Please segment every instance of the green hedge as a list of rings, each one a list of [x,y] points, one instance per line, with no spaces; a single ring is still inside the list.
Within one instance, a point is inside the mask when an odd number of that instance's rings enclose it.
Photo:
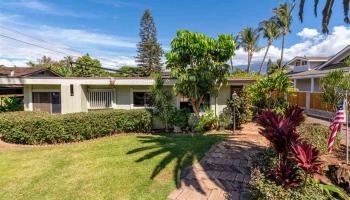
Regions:
[[[150,130],[152,125],[152,118],[150,113],[145,110],[104,110],[85,113],[79,113],[59,115],[50,115],[45,113],[23,112],[4,113],[0,115],[0,132],[3,136],[3,140],[7,142],[23,144],[47,144],[71,142],[80,141],[104,136],[120,132],[146,132]]]

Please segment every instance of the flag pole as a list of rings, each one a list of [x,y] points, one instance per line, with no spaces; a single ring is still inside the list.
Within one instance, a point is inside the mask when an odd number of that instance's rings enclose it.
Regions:
[[[348,90],[346,90],[345,99],[346,103],[345,107],[346,106],[345,110],[346,124],[346,163],[348,166],[349,162],[349,148],[348,133]]]

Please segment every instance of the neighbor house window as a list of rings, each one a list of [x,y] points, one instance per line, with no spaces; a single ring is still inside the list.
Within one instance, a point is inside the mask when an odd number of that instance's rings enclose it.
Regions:
[[[133,92],[133,106],[136,107],[148,107],[152,105],[152,101],[151,94],[150,92]]]

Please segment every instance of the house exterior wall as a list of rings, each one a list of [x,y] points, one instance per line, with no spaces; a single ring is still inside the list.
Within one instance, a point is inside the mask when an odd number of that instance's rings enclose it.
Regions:
[[[71,84],[62,84],[61,87],[61,102],[62,114],[80,112],[87,112],[86,106],[87,104],[84,100],[85,96],[84,91],[82,85],[76,84],[72,84],[73,86],[73,92],[74,94],[72,96],[70,90]]]
[[[321,91],[320,78],[315,78],[314,81],[314,92],[320,92]]]
[[[230,99],[231,95],[231,86],[229,85],[225,85],[220,88],[218,95],[216,98],[211,96],[210,101],[211,109],[217,116],[220,115],[220,114],[226,106],[227,100]]]
[[[24,107],[24,111],[33,111],[32,94],[32,85],[25,85],[23,88],[23,92],[24,96],[23,101]]]
[[[297,79],[296,82],[296,88],[300,91],[311,91],[311,79]]]

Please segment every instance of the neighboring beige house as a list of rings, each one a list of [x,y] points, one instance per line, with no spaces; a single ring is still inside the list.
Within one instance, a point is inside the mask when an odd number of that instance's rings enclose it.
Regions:
[[[0,86],[13,85],[23,86],[24,102],[24,107],[25,111],[41,111],[60,114],[80,112],[85,112],[96,109],[136,109],[149,107],[150,87],[154,84],[154,80],[150,78],[75,78],[53,77],[14,77],[9,76],[5,77],[0,77]],[[208,96],[205,102],[216,114],[220,113],[226,105],[227,100],[230,98],[233,90],[238,90],[247,84],[254,82],[252,79],[229,79],[227,84],[221,87],[217,98]],[[184,107],[188,107],[189,103],[187,98],[179,96],[174,98],[174,105],[179,108]],[[166,87],[171,91],[176,80],[167,78],[164,78]]]
[[[321,96],[322,90],[320,84],[320,80],[330,72],[336,70],[342,70],[349,73],[349,66],[344,62],[350,55],[350,45],[349,45],[333,56],[329,57],[297,57],[286,63],[292,68],[287,74],[294,83],[294,87],[298,89],[297,97],[289,97],[290,103],[296,103],[301,106],[306,108],[309,113],[315,113],[318,115],[325,115],[325,113],[321,113],[317,111],[324,110],[330,110],[322,101]]]

